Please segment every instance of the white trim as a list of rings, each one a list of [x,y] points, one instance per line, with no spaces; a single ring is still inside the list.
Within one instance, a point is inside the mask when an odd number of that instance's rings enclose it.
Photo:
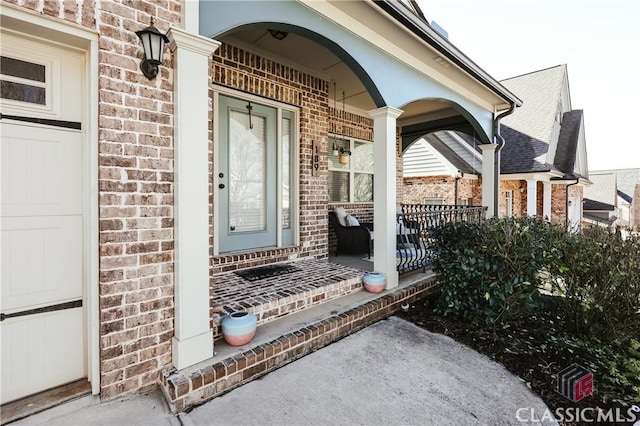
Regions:
[[[186,0],[182,2],[181,15],[182,29],[192,34],[199,34],[199,6],[200,8],[199,0]]]
[[[98,55],[98,34],[93,30],[71,23],[53,19],[3,2],[1,11],[3,29],[9,29],[53,43],[86,51],[86,60],[84,72],[83,96],[86,103],[82,109],[83,141],[87,149],[83,151],[84,200],[83,209],[84,222],[83,227],[83,257],[84,269],[86,316],[85,328],[86,332],[86,350],[87,372],[93,394],[100,393],[99,286],[99,213],[98,180]]]
[[[436,49],[395,19],[391,18],[370,0],[359,2],[343,2],[352,5],[358,3],[373,8],[375,13],[380,17],[379,21],[366,23],[361,17],[371,14],[365,10],[357,16],[346,13],[340,6],[341,2],[335,2],[315,0],[299,0],[307,7],[322,16],[333,21],[338,25],[381,50],[394,59],[412,68],[420,74],[439,82],[467,100],[489,111],[493,110],[496,105],[508,105],[502,98],[491,89],[454,64],[446,69],[433,60],[441,55]],[[377,30],[378,26],[397,29],[398,39],[392,40],[385,37],[386,31]],[[421,53],[420,57],[410,51],[413,46]]]
[[[90,347],[88,371],[93,394],[98,394],[100,390],[100,322],[99,299],[99,190],[98,182],[99,178],[99,149],[98,145],[99,121],[98,107],[99,43],[96,36],[95,40],[91,40],[88,53],[87,74],[87,88],[89,103],[87,112],[86,129],[88,142],[88,153],[89,159],[87,163],[89,177],[86,217],[89,224],[88,228],[96,230],[87,234],[87,282],[89,283],[87,296],[88,302],[87,312],[89,317],[88,340]]]
[[[450,137],[456,141],[460,146],[471,154],[475,158],[480,161],[480,165],[482,160],[482,155],[478,152],[471,146],[462,138],[454,131],[447,131],[450,135]],[[473,168],[477,170],[476,166]],[[477,143],[480,144],[480,142]]]
[[[551,178],[558,177],[562,177],[564,174],[551,171],[546,172],[534,172],[524,173],[504,174],[500,174],[500,181],[525,180],[529,180],[534,179],[538,181],[545,181],[558,182],[555,180],[551,181]]]
[[[214,90],[212,94],[212,102],[213,112],[212,117],[214,133],[212,137],[213,141],[213,153],[213,163],[212,167],[213,171],[211,186],[212,184],[212,193],[215,194],[217,186],[217,178],[220,171],[218,157],[219,159],[219,113],[219,97],[220,93]],[[217,224],[220,209],[219,208],[220,203],[216,202],[216,198],[214,194],[213,199],[212,213],[213,215],[212,221],[213,229],[213,255],[216,256],[220,253],[219,248],[219,228]]]
[[[276,225],[276,247],[282,247],[282,241],[283,243],[282,233],[283,229],[282,224],[282,196],[283,192],[281,183],[283,175],[282,171],[282,167],[276,167],[276,218],[277,216]],[[276,164],[281,165],[283,153],[282,146],[282,109],[278,108],[276,112]]]

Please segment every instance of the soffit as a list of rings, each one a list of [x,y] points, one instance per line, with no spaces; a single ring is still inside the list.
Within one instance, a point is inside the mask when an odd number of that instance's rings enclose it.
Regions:
[[[497,110],[508,108],[508,103],[476,79],[444,57],[435,49],[410,31],[402,24],[395,19],[388,15],[371,1],[343,1],[333,2],[327,7],[328,2],[314,0],[303,2],[308,6],[329,17],[361,38],[375,45],[390,56],[458,93],[473,102],[484,107],[494,107],[499,106]]]

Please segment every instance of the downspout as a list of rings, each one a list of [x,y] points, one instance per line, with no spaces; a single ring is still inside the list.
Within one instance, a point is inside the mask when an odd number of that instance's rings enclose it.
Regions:
[[[569,220],[568,216],[569,210],[569,196],[568,198],[569,192],[569,187],[575,185],[579,183],[579,179],[577,177],[574,182],[566,185],[565,190],[565,228],[568,229],[569,227]]]
[[[505,117],[513,113],[516,107],[516,103],[511,101],[509,110],[506,111],[497,116],[494,121],[494,133],[497,140],[497,147],[494,153],[494,196],[493,205],[494,217],[498,217],[500,185],[500,152],[506,143],[500,132],[500,120]]]
[[[454,180],[454,205],[457,209],[458,203],[458,182],[460,178],[461,174],[460,170],[457,170]]]

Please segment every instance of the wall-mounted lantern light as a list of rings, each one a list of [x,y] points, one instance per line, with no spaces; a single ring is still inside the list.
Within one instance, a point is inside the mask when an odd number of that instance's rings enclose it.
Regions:
[[[153,80],[158,75],[158,67],[162,62],[162,57],[165,43],[170,42],[167,36],[159,31],[153,24],[153,19],[152,17],[150,26],[135,32],[142,42],[144,50],[145,57],[140,64],[140,68],[143,73],[149,80]]]

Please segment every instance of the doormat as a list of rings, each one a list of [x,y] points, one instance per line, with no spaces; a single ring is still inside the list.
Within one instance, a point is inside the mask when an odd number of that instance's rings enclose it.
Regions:
[[[233,272],[237,275],[249,281],[254,281],[262,279],[286,274],[299,271],[301,270],[297,267],[292,265],[284,264],[277,264],[273,265],[270,265],[243,270]]]

